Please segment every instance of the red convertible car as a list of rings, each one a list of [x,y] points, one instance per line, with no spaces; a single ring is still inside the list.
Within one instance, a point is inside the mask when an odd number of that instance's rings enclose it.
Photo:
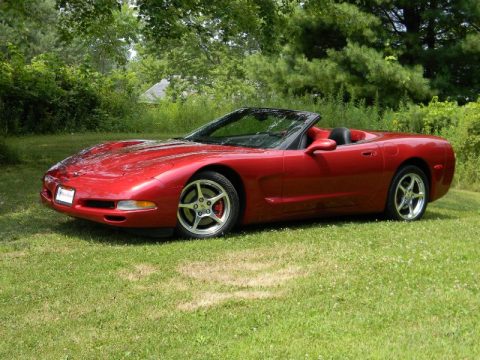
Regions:
[[[43,178],[42,201],[56,210],[71,216],[119,227],[161,229],[191,238],[207,238],[225,234],[236,225],[347,214],[384,213],[391,219],[409,221],[421,219],[429,202],[436,200],[447,193],[454,175],[455,159],[451,145],[444,139],[432,136],[356,130],[342,127],[331,129],[316,127],[321,115],[309,112],[259,108],[242,108],[206,125],[183,138],[166,141],[137,140],[113,142],[94,146],[64,160],[50,168]]]

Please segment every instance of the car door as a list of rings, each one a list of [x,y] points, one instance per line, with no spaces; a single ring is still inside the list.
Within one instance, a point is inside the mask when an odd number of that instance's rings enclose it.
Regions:
[[[283,211],[287,214],[298,215],[318,215],[350,208],[367,206],[370,201],[380,187],[383,168],[382,154],[377,143],[361,143],[338,146],[334,151],[316,151],[313,155],[306,154],[304,150],[285,150],[284,155],[284,174],[282,192]]]

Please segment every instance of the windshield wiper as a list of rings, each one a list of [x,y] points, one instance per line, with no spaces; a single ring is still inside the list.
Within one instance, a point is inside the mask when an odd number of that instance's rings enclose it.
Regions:
[[[222,144],[219,142],[211,139],[209,138],[200,137],[196,138],[184,139],[182,140],[193,142],[199,143],[212,144]]]

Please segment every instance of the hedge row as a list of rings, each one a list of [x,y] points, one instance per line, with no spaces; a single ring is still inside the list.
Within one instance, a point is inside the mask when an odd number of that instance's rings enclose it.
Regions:
[[[132,104],[135,104],[136,95],[129,91],[128,84],[121,72],[115,73],[106,77],[86,67],[67,66],[50,55],[42,55],[34,59],[29,63],[25,63],[20,54],[9,54],[8,58],[0,59],[0,135],[14,135],[64,132],[126,130],[123,119],[132,113]]]

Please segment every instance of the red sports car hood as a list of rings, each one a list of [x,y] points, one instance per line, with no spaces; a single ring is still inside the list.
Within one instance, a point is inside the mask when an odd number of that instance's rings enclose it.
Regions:
[[[172,167],[177,161],[189,157],[202,157],[228,153],[260,152],[263,150],[227,146],[202,144],[177,140],[163,141],[137,140],[101,144],[94,146],[64,160],[51,168],[48,173],[55,173],[67,177],[109,178],[115,178],[132,174],[144,173],[146,177],[154,176]]]

